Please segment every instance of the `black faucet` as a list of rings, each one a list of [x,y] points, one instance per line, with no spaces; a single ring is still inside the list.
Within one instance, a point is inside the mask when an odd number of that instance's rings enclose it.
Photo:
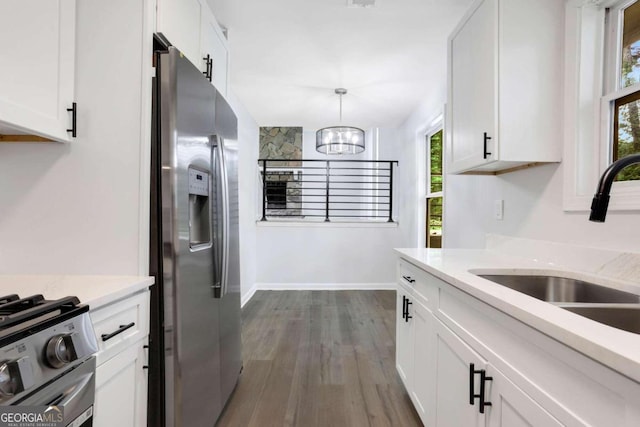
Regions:
[[[635,164],[640,164],[640,154],[634,154],[625,157],[614,162],[607,168],[600,179],[597,190],[592,202],[589,220],[595,222],[604,222],[608,207],[610,196],[610,192],[613,181],[619,172],[628,167]]]

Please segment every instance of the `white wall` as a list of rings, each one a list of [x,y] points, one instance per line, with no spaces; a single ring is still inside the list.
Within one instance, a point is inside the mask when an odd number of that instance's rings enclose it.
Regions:
[[[132,275],[139,273],[140,257],[140,183],[141,141],[150,130],[148,118],[141,111],[141,100],[151,80],[143,80],[143,52],[151,42],[150,37],[143,37],[143,21],[143,1],[117,0],[112,1],[84,0],[77,2],[76,98],[78,106],[78,137],[70,144],[0,144],[0,273],[24,273],[109,274]]]
[[[621,251],[640,252],[640,212],[608,212],[606,223],[595,223],[588,221],[588,212],[570,213],[564,212],[562,207],[563,177],[563,164],[552,164],[497,176],[458,176],[449,180],[445,195],[447,201],[446,220],[448,225],[455,224],[450,230],[445,245],[449,247],[484,247],[484,233],[492,233],[525,238],[554,241]],[[497,199],[504,199],[504,221],[493,220],[493,201]],[[597,184],[593,182],[594,192]]]
[[[609,212],[605,224],[588,222],[588,212],[565,213],[562,208],[564,164],[550,164],[496,176],[446,175],[444,194],[444,225],[443,246],[451,248],[484,248],[486,233],[500,234],[509,236],[569,243],[615,250],[640,252],[640,212]],[[400,212],[401,245],[406,246],[418,246],[418,235],[424,231],[418,222],[417,212],[425,207],[417,184],[422,178],[418,172],[418,164],[424,160],[418,153],[420,144],[424,144],[424,130],[443,108],[433,101],[424,102],[400,128],[402,143],[397,148],[403,166],[400,170],[401,186],[407,191],[399,193],[399,201],[403,207]],[[498,221],[493,218],[494,200],[504,199],[504,220]],[[592,186],[595,191],[597,183],[593,181]]]
[[[256,280],[256,222],[255,213],[257,182],[257,173],[256,168],[259,151],[259,128],[253,119],[229,88],[228,99],[238,119],[239,161],[238,169],[239,179],[240,250],[240,261],[241,293],[243,300],[253,292]]]
[[[395,263],[392,248],[400,246],[400,226],[375,225],[364,227],[319,224],[304,226],[276,226],[259,224],[257,228],[257,283],[262,284],[296,284],[302,287],[306,284],[387,284],[395,281]],[[376,157],[382,160],[396,160],[397,131],[393,129],[367,130],[367,144],[365,152],[359,155],[332,158],[372,159]],[[315,151],[315,130],[303,132],[303,158],[328,158]],[[397,171],[405,166],[401,163]]]
[[[258,273],[258,282],[273,284],[300,284],[303,289],[305,284],[332,283],[343,284],[347,283],[374,284],[394,282],[395,263],[392,249],[398,245],[398,228],[373,227],[369,228],[356,228],[352,226],[339,227],[332,225],[327,227],[322,224],[317,226],[311,225],[304,227],[259,226],[257,231]]]

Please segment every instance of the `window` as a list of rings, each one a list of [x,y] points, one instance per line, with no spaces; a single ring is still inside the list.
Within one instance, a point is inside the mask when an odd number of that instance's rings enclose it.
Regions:
[[[426,160],[427,166],[427,179],[426,186],[427,190],[426,199],[426,225],[425,223],[426,235],[425,243],[428,248],[442,248],[443,192],[443,131],[441,127],[434,132],[427,135],[426,146],[426,150],[427,156]]]
[[[631,154],[640,153],[640,2],[627,0],[617,2],[607,10],[606,21],[608,39],[606,45],[605,100],[609,102],[609,108],[604,110],[609,116],[607,121],[611,124],[610,133],[609,160],[613,161]],[[616,181],[625,181],[640,180],[640,165],[624,169],[617,177]]]
[[[564,61],[565,76],[564,139],[564,152],[563,159],[564,177],[563,206],[566,211],[588,211],[601,174],[615,160],[640,150],[640,0],[575,0],[566,2]],[[628,168],[618,178],[624,182],[614,182],[609,211],[640,210],[640,170]]]

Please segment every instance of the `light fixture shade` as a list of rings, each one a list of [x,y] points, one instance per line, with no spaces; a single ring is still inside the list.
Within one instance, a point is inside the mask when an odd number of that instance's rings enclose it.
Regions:
[[[359,128],[347,126],[324,127],[316,132],[316,151],[326,154],[355,154],[362,153],[365,149],[365,131]]]

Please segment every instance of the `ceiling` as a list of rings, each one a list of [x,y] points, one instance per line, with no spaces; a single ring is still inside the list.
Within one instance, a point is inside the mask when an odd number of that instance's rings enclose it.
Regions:
[[[347,7],[347,0],[207,0],[220,23],[228,28],[230,52],[230,82],[233,91],[260,126],[301,126],[312,129],[339,124],[339,97],[333,93],[335,88],[343,87],[350,91],[343,98],[343,123],[364,128],[379,127],[397,127],[426,97],[443,97],[446,79],[446,39],[473,0],[376,0],[375,7],[365,8]]]

